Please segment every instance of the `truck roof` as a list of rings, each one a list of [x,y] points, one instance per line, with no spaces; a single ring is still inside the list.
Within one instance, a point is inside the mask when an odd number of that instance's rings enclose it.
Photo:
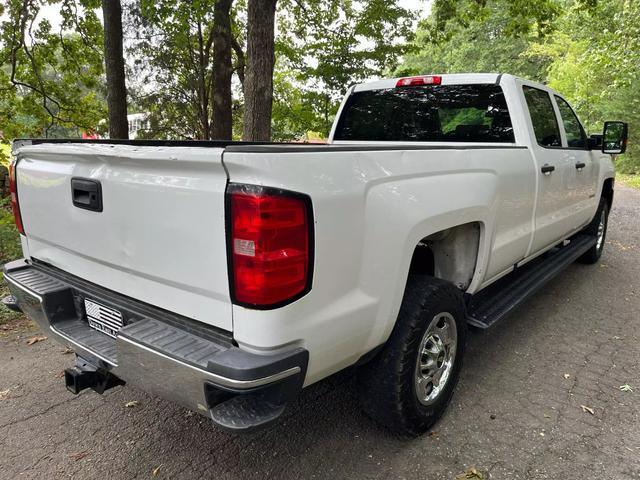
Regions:
[[[436,76],[441,77],[441,85],[470,84],[478,84],[499,83],[503,76],[508,74],[492,73],[470,73],[448,74],[442,74],[434,73],[430,74],[417,75],[420,76]],[[406,77],[398,77],[394,78],[390,78],[361,83],[356,85],[353,90],[355,92],[390,88],[394,88],[399,80]],[[509,75],[508,76],[513,78],[513,76]]]

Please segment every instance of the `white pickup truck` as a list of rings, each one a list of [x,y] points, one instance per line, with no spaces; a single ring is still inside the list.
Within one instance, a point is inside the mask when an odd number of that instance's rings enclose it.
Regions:
[[[596,262],[602,253],[614,188],[612,155],[625,152],[627,124],[607,121],[603,135],[588,137],[569,104],[550,88],[505,74],[432,75],[382,80],[350,87],[339,111],[327,145],[186,141],[94,141],[31,139],[14,141],[11,192],[25,258],[5,265],[3,273],[12,293],[3,304],[29,314],[47,334],[72,347],[77,354],[75,366],[66,370],[66,385],[74,394],[88,387],[100,392],[126,381],[209,416],[218,425],[236,431],[255,429],[276,419],[301,389],[345,368],[356,365],[363,408],[375,420],[397,432],[416,435],[428,429],[443,412],[452,395],[462,364],[467,326],[487,329],[573,261]]]

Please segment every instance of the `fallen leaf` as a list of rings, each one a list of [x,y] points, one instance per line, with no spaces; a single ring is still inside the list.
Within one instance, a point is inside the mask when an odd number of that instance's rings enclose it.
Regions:
[[[66,375],[65,374],[64,370],[63,370],[59,372],[55,375],[55,378],[62,378]]]
[[[80,460],[88,455],[88,451],[79,451],[68,456],[71,458],[75,460],[75,461],[79,461]]]
[[[566,372],[563,376],[565,379],[569,379],[571,375],[567,373]]]
[[[74,351],[71,347],[67,346],[63,351],[60,352],[63,354],[69,354],[74,353]]]
[[[627,384],[623,385],[622,385],[619,387],[622,392],[633,392],[633,387]]]
[[[157,477],[163,465],[161,464],[152,471],[152,477]]]
[[[4,400],[4,399],[8,398],[9,394],[11,390],[10,388],[5,390],[0,391],[0,400]]]
[[[595,415],[595,411],[593,408],[583,405],[581,405],[581,407],[584,413],[590,413],[591,415]]]
[[[30,346],[36,343],[46,340],[48,338],[45,336],[35,336],[30,338],[29,338],[26,343],[26,344]]]
[[[125,407],[128,408],[132,408],[138,406],[139,402],[136,400],[132,400],[134,401],[130,401],[126,403],[125,402]]]
[[[472,466],[463,472],[459,474],[455,477],[455,480],[486,480],[486,475]]]

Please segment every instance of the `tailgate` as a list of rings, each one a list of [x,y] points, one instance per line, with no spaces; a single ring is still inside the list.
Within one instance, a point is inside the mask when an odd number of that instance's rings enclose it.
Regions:
[[[108,289],[164,309],[227,330],[232,330],[226,254],[224,200],[227,177],[221,160],[223,149],[202,147],[113,145],[105,144],[44,144],[18,147],[17,185],[20,205],[30,256]],[[102,199],[102,211],[87,210],[73,204],[72,178],[80,189],[99,183]]]

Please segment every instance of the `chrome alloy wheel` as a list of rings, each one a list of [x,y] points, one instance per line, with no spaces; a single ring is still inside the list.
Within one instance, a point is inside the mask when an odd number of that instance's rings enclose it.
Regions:
[[[604,240],[605,229],[606,223],[606,214],[605,209],[602,209],[597,231],[597,240],[596,247],[598,251],[602,248]]]
[[[427,406],[435,402],[444,389],[453,369],[456,354],[457,338],[457,330],[455,318],[449,313],[442,312],[434,316],[424,334],[419,347],[415,371],[415,392],[420,403]]]

